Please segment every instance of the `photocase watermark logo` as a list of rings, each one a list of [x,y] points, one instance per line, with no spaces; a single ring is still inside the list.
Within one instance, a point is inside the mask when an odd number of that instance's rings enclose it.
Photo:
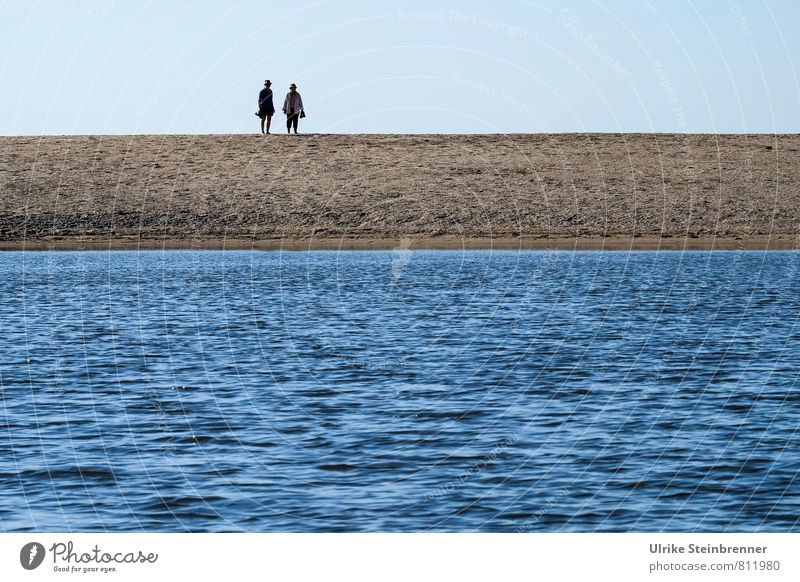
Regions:
[[[42,564],[46,554],[44,546],[37,542],[30,542],[23,546],[20,552],[20,562],[23,568],[27,570],[34,570]]]
[[[49,567],[55,572],[90,574],[95,573],[103,574],[118,572],[123,568],[157,563],[159,557],[158,553],[139,550],[105,550],[96,544],[90,548],[78,548],[70,541],[65,542],[56,542],[46,549],[41,543],[35,542],[26,543],[20,550],[20,565],[27,570],[33,570],[41,566],[47,557],[51,559]]]

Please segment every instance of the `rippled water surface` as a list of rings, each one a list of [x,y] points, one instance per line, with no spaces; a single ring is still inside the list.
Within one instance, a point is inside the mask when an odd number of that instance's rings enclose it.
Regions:
[[[391,252],[61,252],[0,254],[0,526],[3,530],[290,531],[587,531],[672,530],[797,531],[800,512],[800,391],[797,382],[800,371],[800,252],[424,252],[399,249]]]

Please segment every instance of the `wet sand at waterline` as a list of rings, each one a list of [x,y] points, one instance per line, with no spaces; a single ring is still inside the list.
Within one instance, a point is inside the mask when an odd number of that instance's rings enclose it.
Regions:
[[[0,248],[285,248],[290,249],[503,248],[795,248],[800,230],[800,136],[661,134],[436,135],[271,135],[0,137]]]

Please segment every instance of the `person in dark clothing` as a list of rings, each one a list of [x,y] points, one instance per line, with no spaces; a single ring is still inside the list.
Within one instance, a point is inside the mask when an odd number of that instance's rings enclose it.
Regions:
[[[271,118],[275,112],[273,101],[273,93],[271,89],[271,80],[265,80],[264,87],[259,93],[258,104],[258,112],[255,114],[261,119],[261,130],[262,134],[269,134],[270,132]],[[265,120],[266,122],[266,132],[265,129]]]
[[[297,134],[298,122],[299,118],[305,116],[302,99],[300,95],[296,90],[296,86],[294,83],[290,85],[290,90],[284,101],[283,107],[283,111],[287,116],[287,132],[290,133],[293,127],[294,133]]]

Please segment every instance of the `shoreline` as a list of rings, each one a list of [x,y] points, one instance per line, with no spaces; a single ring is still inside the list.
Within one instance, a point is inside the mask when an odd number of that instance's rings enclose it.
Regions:
[[[795,248],[800,236],[800,135],[622,134],[385,134],[311,134],[288,138],[254,135],[195,135],[0,137],[0,249],[135,249],[197,248],[262,249],[580,249],[635,250],[780,249]]]
[[[800,237],[744,238],[658,238],[642,237],[628,238],[620,237],[592,238],[526,239],[506,237],[493,238],[487,237],[457,238],[453,237],[397,238],[340,238],[228,239],[191,239],[95,240],[77,239],[14,241],[0,241],[0,252],[19,251],[81,251],[196,250],[311,251],[347,251],[370,250],[380,251],[455,250],[521,250],[596,251],[743,251],[800,251]]]

